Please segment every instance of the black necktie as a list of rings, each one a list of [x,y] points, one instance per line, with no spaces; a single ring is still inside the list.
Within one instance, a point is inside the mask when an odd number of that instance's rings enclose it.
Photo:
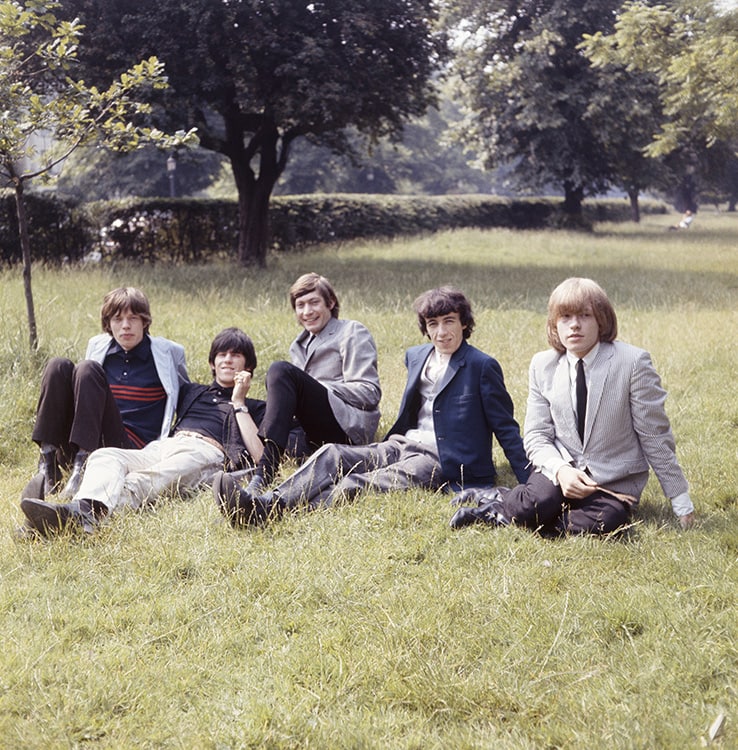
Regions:
[[[583,360],[579,359],[577,363],[576,388],[577,424],[580,438],[583,443],[586,411],[587,391]]]

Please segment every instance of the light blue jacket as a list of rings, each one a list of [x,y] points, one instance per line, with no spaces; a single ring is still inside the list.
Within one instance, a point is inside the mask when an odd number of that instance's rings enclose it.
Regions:
[[[167,437],[170,431],[174,417],[181,384],[189,381],[186,365],[184,348],[179,344],[165,338],[149,336],[153,358],[158,375],[167,397],[160,435],[161,438]],[[91,338],[88,343],[85,359],[94,360],[102,366],[109,348],[114,339],[111,335],[104,333]]]

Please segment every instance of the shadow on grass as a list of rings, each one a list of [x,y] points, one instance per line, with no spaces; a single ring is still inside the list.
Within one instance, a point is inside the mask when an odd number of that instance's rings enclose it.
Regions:
[[[673,309],[675,301],[706,309],[735,304],[738,282],[733,275],[715,272],[678,271],[589,264],[587,258],[580,258],[569,274],[558,265],[534,267],[506,263],[495,265],[430,260],[351,258],[350,263],[337,256],[312,257],[305,254],[301,269],[294,273],[285,269],[245,269],[232,265],[181,268],[175,273],[157,277],[157,285],[170,288],[174,293],[192,294],[193,289],[209,287],[225,297],[235,294],[277,295],[287,301],[287,290],[297,274],[309,269],[317,269],[332,280],[341,298],[361,301],[367,306],[381,309],[409,306],[414,298],[425,289],[444,284],[452,284],[461,288],[478,308],[524,309],[537,313],[545,313],[548,298],[553,288],[569,275],[591,276],[605,288],[617,307],[644,309]]]

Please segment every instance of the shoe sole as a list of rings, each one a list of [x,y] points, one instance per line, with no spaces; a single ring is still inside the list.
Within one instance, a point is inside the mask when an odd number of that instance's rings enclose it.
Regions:
[[[24,498],[21,502],[21,509],[26,517],[29,524],[34,530],[43,535],[51,533],[57,533],[66,527],[70,521],[70,514],[65,508],[57,508],[50,506],[39,500],[31,498]]]
[[[217,506],[223,516],[235,527],[240,525],[240,510],[238,502],[239,493],[237,483],[223,471],[219,471],[215,476],[212,484],[214,498]]]

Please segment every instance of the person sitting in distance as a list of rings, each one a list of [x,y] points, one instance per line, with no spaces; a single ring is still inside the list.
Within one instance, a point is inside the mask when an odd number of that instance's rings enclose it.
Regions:
[[[686,210],[683,216],[679,222],[675,225],[668,227],[673,230],[688,229],[692,223],[694,219],[694,213],[690,210]]]

